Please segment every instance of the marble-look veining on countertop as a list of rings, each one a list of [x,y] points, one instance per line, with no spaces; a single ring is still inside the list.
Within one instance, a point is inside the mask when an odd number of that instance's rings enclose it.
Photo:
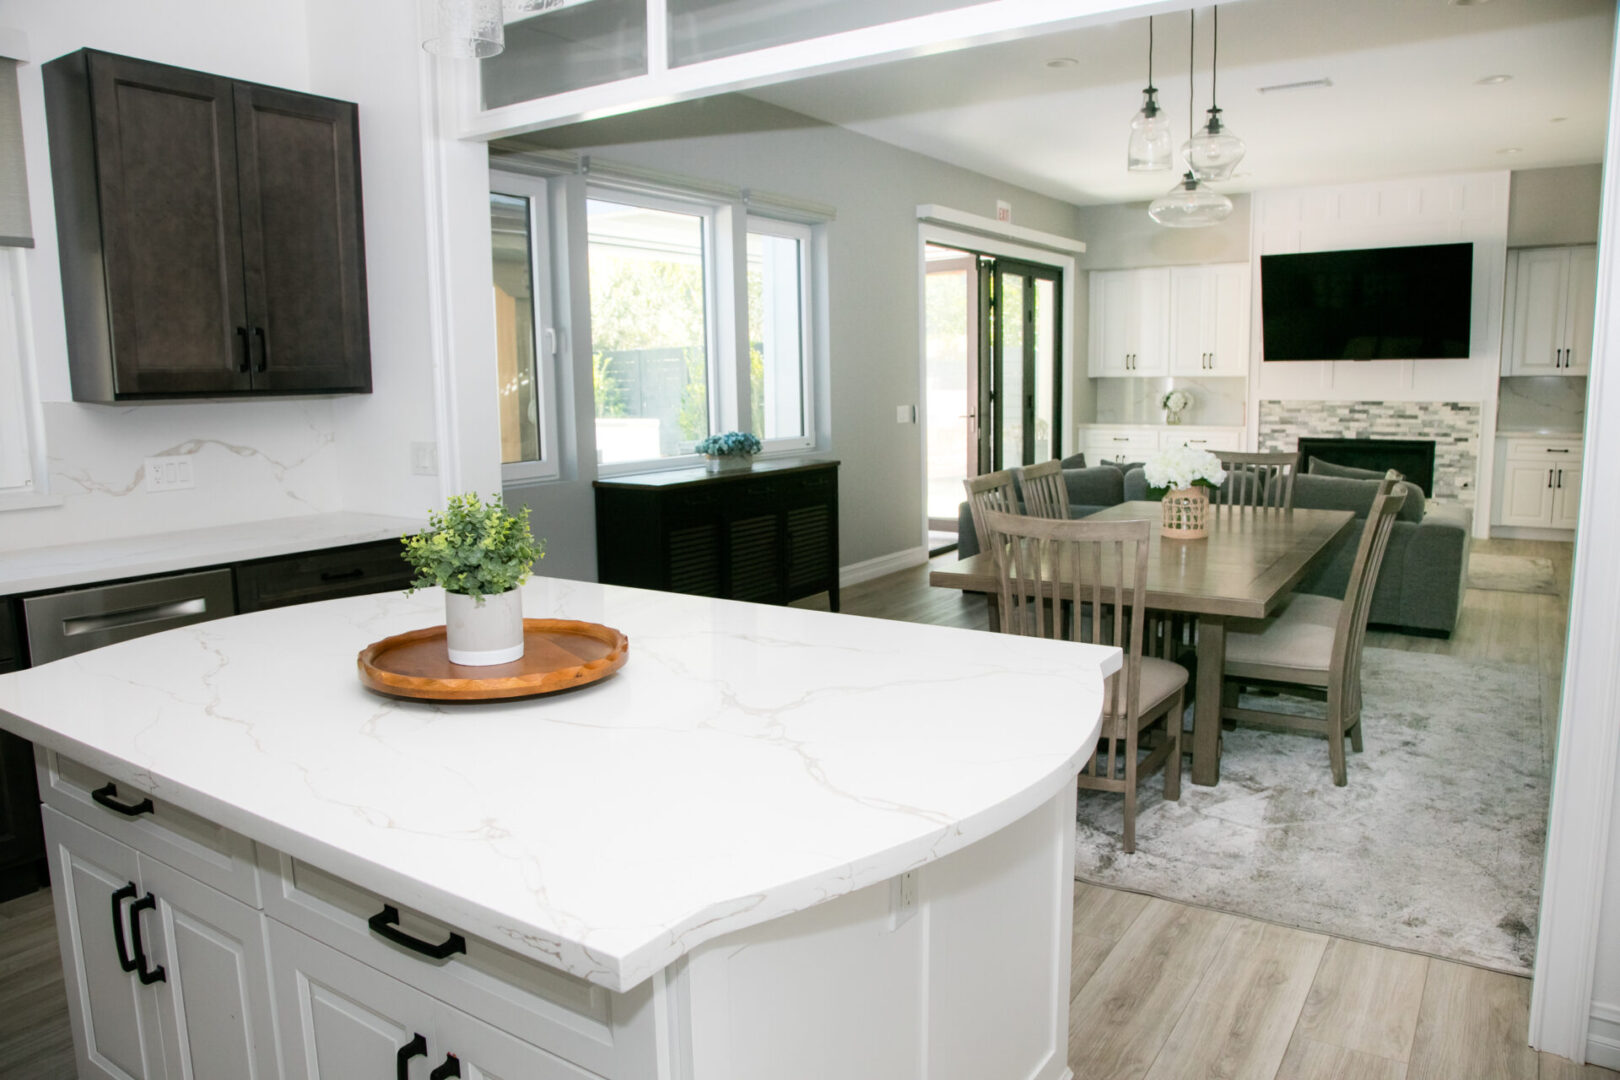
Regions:
[[[164,573],[393,538],[421,528],[425,520],[356,513],[338,512],[300,517],[278,518],[175,532],[154,533],[0,552],[0,596],[71,587],[104,581]]]
[[[1184,415],[1183,424],[1197,426],[1243,426],[1246,407],[1246,379],[1233,377],[1198,378],[1178,377],[1154,378],[1095,378],[1096,423],[1165,424],[1165,414],[1161,404],[1164,395],[1172,388],[1185,389],[1194,401]]]
[[[1119,669],[1117,649],[539,578],[524,589],[524,613],[606,623],[629,635],[629,663],[607,681],[563,695],[508,703],[433,705],[374,696],[358,685],[354,656],[368,642],[442,620],[442,593],[386,594],[285,608],[185,627],[0,677],[0,726],[412,908],[615,991],[631,988],[703,941],[841,896],[956,851],[1035,810],[1068,784],[1096,740],[1103,674]]]
[[[339,469],[331,402],[322,398],[277,401],[213,402],[203,409],[193,403],[108,406],[60,402],[44,404],[49,494],[63,499],[61,505],[0,514],[0,551],[79,542],[94,537],[133,536],[271,518],[314,515],[340,509]],[[174,454],[192,454],[195,488],[180,491],[146,492],[143,459]]]
[[[1561,432],[1580,434],[1583,430],[1587,391],[1587,378],[1579,376],[1555,376],[1525,377],[1501,378],[1498,407],[1497,430],[1504,432],[1542,433]]]

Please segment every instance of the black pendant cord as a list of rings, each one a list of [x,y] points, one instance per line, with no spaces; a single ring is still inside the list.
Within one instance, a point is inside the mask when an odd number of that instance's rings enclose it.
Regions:
[[[1153,21],[1153,17],[1149,16],[1149,45],[1148,68],[1148,83],[1147,90],[1152,93],[1155,89],[1153,83],[1153,48],[1154,42]]]
[[[1211,80],[1212,92],[1211,107],[1216,110],[1218,105],[1217,87],[1218,65],[1218,5],[1214,5],[1213,11],[1212,68]]]
[[[1195,110],[1194,87],[1195,79],[1195,40],[1196,14],[1195,10],[1189,10],[1190,21],[1189,32],[1189,142],[1193,139],[1195,132],[1194,124]]]

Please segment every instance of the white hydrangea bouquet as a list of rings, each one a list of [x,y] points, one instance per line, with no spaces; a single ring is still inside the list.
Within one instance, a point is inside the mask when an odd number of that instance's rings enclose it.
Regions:
[[[1162,499],[1162,536],[1177,539],[1197,539],[1206,537],[1209,500],[1207,489],[1219,487],[1227,475],[1218,458],[1210,452],[1183,445],[1159,451],[1144,463],[1143,472],[1151,494]]]
[[[1192,395],[1186,389],[1172,389],[1163,396],[1161,403],[1162,408],[1166,411],[1166,419],[1169,424],[1180,424],[1184,413],[1189,409],[1193,401]]]

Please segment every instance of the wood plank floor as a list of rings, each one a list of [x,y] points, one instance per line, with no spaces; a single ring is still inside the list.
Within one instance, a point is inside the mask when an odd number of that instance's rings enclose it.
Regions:
[[[1077,882],[1074,920],[1070,1063],[1079,1080],[1530,1080],[1620,1080],[1620,1074],[1530,1051],[1526,1044],[1529,980]],[[0,904],[0,1078],[71,1080],[75,1075],[50,893],[42,892]],[[1488,541],[1475,550],[1546,557],[1557,567],[1562,596],[1468,591],[1460,628],[1448,641],[1374,632],[1369,645],[1536,666],[1544,679],[1544,718],[1551,747],[1567,617],[1570,545],[1530,541]],[[927,587],[927,567],[918,567],[843,590],[843,610],[850,614],[985,629],[984,601]],[[819,597],[802,605],[826,607]]]

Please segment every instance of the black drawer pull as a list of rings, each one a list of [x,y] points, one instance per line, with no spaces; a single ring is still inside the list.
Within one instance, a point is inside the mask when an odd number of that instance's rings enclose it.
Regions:
[[[461,1072],[458,1058],[453,1054],[447,1054],[446,1060],[429,1074],[429,1080],[449,1080],[449,1078],[461,1078]]]
[[[409,1061],[417,1056],[426,1057],[428,1052],[426,1038],[417,1032],[411,1041],[399,1049],[396,1058],[397,1080],[409,1080]]]
[[[332,582],[352,580],[363,577],[365,573],[364,568],[356,567],[347,570],[339,571],[324,571],[320,573],[320,582]]]
[[[132,973],[141,966],[138,960],[128,955],[128,942],[125,935],[122,907],[123,902],[134,898],[138,891],[135,883],[130,883],[111,893],[112,918],[115,938],[115,948],[120,968],[127,973]]]
[[[466,943],[462,935],[452,932],[444,942],[435,945],[421,940],[403,932],[397,927],[400,917],[397,907],[385,904],[382,911],[370,917],[368,924],[372,931],[385,939],[431,959],[442,960],[454,954],[466,952]]]
[[[242,349],[242,358],[237,369],[241,373],[249,373],[251,368],[251,345],[248,327],[240,326],[236,328],[241,341]]]
[[[254,335],[260,340],[260,359],[256,369],[260,373],[267,372],[271,359],[269,338],[262,326],[254,326]]]
[[[130,922],[133,938],[133,952],[140,982],[147,985],[166,981],[166,971],[161,965],[148,970],[141,929],[140,914],[143,910],[155,910],[157,903],[154,894],[149,894],[131,904],[129,908]]]
[[[140,803],[131,805],[115,801],[117,791],[115,783],[109,782],[104,786],[91,792],[91,796],[94,801],[104,807],[127,817],[135,817],[156,811],[151,798],[144,798]]]

